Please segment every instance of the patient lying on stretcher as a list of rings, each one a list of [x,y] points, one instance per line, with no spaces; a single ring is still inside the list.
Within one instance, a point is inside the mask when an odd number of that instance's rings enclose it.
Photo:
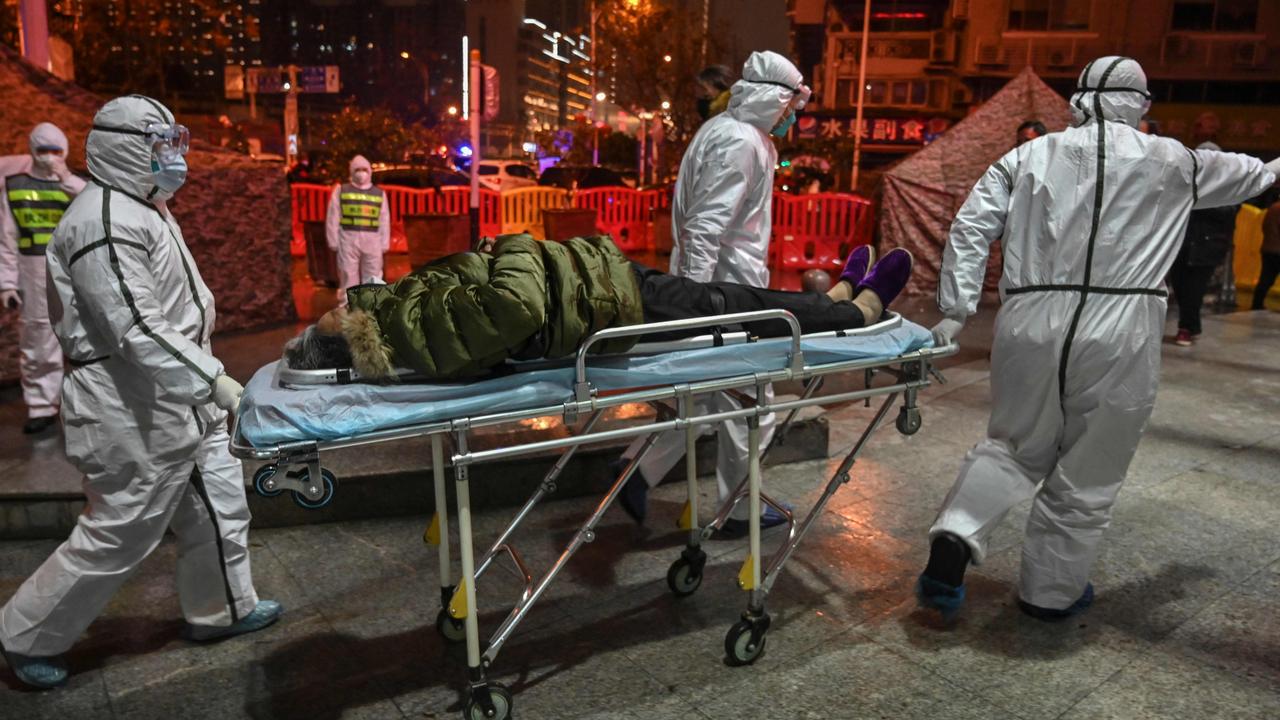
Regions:
[[[284,356],[293,369],[352,367],[366,380],[392,380],[396,368],[408,367],[427,380],[453,380],[484,375],[505,361],[569,357],[590,334],[606,328],[769,309],[784,309],[794,314],[805,333],[859,328],[874,323],[907,283],[913,259],[907,250],[894,249],[876,263],[869,245],[852,250],[838,281],[826,294],[782,292],[723,282],[701,282],[664,273],[627,260],[608,237],[575,238],[563,243],[538,241],[524,234],[499,237],[491,253],[461,253],[442,258],[388,285],[363,285],[348,289],[349,309],[332,310],[287,345]],[[665,340],[708,333],[704,328],[677,333],[612,339],[597,346],[602,353],[624,353],[639,340]],[[773,320],[745,324],[744,330],[759,337],[777,337],[791,334],[785,321]]]

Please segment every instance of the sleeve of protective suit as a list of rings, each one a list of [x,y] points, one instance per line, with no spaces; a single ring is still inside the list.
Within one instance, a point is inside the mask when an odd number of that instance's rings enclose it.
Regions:
[[[214,380],[224,372],[222,364],[199,345],[172,328],[164,316],[157,298],[148,249],[151,244],[114,228],[112,243],[85,251],[92,241],[69,242],[60,252],[60,257],[75,258],[69,269],[78,304],[100,334],[116,347],[119,354],[143,369],[154,381],[160,398],[189,405],[204,404],[210,400]]]
[[[990,246],[1003,235],[1011,194],[1013,173],[1011,169],[1016,167],[1016,154],[1011,151],[991,166],[978,181],[958,213],[951,227],[943,258],[938,287],[938,306],[946,318],[962,321],[974,313],[981,296]]]
[[[65,191],[74,196],[78,195],[87,187],[87,182],[76,174],[68,172],[64,177],[60,178],[61,186]]]
[[[757,170],[752,161],[757,155],[746,142],[737,142],[723,149],[719,157],[710,161],[702,168],[691,194],[694,200],[689,209],[678,239],[681,249],[679,275],[701,282],[711,281],[717,268],[720,244],[731,222],[739,215],[741,207],[748,202],[751,183]]]
[[[327,244],[330,250],[334,251],[338,250],[341,215],[341,204],[340,200],[341,186],[337,185],[333,189],[326,215],[325,227]]]
[[[4,183],[0,179],[0,290],[15,290],[19,289],[18,266],[18,229],[12,215],[7,199]]]
[[[1196,186],[1197,198],[1193,209],[1211,208],[1238,204],[1263,192],[1276,182],[1276,175],[1257,158],[1242,154],[1199,149],[1192,151],[1196,159]]]
[[[384,253],[388,252],[390,248],[391,222],[389,214],[389,208],[388,197],[384,190],[380,211],[379,230],[381,240],[381,246]]]

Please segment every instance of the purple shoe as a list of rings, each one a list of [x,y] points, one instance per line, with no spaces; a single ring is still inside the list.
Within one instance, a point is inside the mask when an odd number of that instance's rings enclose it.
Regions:
[[[839,277],[839,281],[848,281],[852,287],[857,288],[871,268],[874,261],[874,251],[870,245],[864,245],[854,248],[850,253]]]
[[[854,297],[863,289],[869,289],[878,296],[883,306],[887,308],[901,292],[910,279],[913,262],[913,258],[910,252],[902,248],[895,248],[880,259],[855,288]]]

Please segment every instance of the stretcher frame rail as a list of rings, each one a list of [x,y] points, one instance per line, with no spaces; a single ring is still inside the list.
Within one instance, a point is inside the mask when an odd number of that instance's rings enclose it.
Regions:
[[[789,312],[772,310],[602,330],[588,338],[575,357],[573,392],[565,402],[511,411],[413,424],[324,441],[296,441],[256,448],[243,439],[237,418],[231,441],[232,453],[242,458],[308,466],[311,478],[319,477],[321,452],[426,436],[430,440],[433,482],[437,507],[428,534],[434,533],[439,550],[441,603],[436,629],[448,640],[466,643],[469,695],[463,710],[464,718],[509,717],[513,701],[509,690],[487,679],[487,671],[514,630],[576,551],[595,538],[595,528],[662,431],[685,430],[688,533],[687,546],[668,572],[668,584],[679,597],[697,590],[706,556],[699,545],[721,527],[738,501],[749,502],[748,554],[739,578],[739,586],[748,592],[747,609],[726,635],[725,648],[729,664],[750,664],[762,653],[770,621],[764,603],[781,571],[838,487],[850,481],[852,465],[900,395],[903,399],[897,430],[911,435],[921,426],[915,396],[934,379],[945,382],[932,363],[958,351],[957,346],[918,349],[898,356],[808,364],[802,353],[800,327]],[[774,319],[789,323],[792,342],[778,345],[787,355],[780,369],[699,381],[600,393],[590,383],[589,349],[599,342],[620,337]],[[760,418],[772,412],[788,412],[787,425],[802,408],[876,398],[886,398],[807,516],[798,522],[789,509],[761,492],[760,461],[770,448],[760,449]],[[555,481],[577,449],[592,443],[643,437],[643,444],[548,571],[537,582],[512,542],[512,536],[538,503],[556,490]],[[469,488],[470,465],[551,451],[564,451],[512,521],[482,557],[475,557]],[[698,526],[695,442],[698,426],[743,419],[749,427],[749,473],[707,526]],[[476,583],[499,557],[507,557],[525,587],[504,621],[482,649],[476,610]],[[468,448],[471,430],[558,415],[572,428],[584,414],[588,419],[575,435],[482,450]],[[460,572],[453,581],[445,487],[444,436],[453,440],[449,459],[455,476]],[[606,409],[642,402],[656,408],[657,419],[648,424],[597,431],[596,424]],[[769,561],[762,557],[759,515],[763,503],[774,507],[786,517],[787,536]],[[824,380],[831,375],[860,371],[867,377],[865,389],[818,394]],[[737,399],[735,409],[698,413],[693,398],[722,391]],[[797,399],[764,401],[769,382],[801,381],[805,392]],[[870,334],[902,323],[897,315],[867,328],[822,336]],[[315,492],[316,481],[307,488],[304,480],[280,480],[283,488]],[[880,372],[893,378],[889,384],[872,386],[872,374]],[[785,435],[785,424],[774,437],[774,443]],[[754,397],[737,392],[753,389]]]

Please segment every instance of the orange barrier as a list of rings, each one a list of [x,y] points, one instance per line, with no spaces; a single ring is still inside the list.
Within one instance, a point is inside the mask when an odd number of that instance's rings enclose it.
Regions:
[[[872,215],[870,200],[849,194],[822,193],[803,195],[775,195],[773,202],[773,227],[770,252],[770,264],[774,277],[771,284],[777,289],[800,290],[800,278],[808,269],[822,269],[834,277],[842,268],[844,259],[852,248],[871,241]]]
[[[407,244],[404,231],[403,216],[413,214],[467,214],[469,210],[469,188],[458,186],[445,187],[440,190],[385,186],[391,223],[391,252],[407,252]],[[333,185],[293,184],[291,188],[293,230],[291,248],[292,255],[300,257],[305,255],[305,240],[303,236],[303,222],[310,220],[324,221]],[[491,236],[501,233],[501,198],[496,191],[480,188],[480,235]]]
[[[542,210],[564,208],[568,201],[568,192],[559,188],[534,186],[501,192],[501,233],[508,234],[527,232],[539,239],[545,239]]]
[[[660,207],[666,193],[660,190],[647,190],[641,191],[623,187],[605,187],[578,191],[573,199],[574,207],[597,210],[597,228],[603,234],[609,235],[624,253],[642,253],[653,250],[653,239],[652,224],[655,210]]]
[[[775,195],[773,199],[773,225],[769,261],[776,288],[799,289],[801,276],[807,269],[822,269],[835,276],[851,247],[871,242],[873,226],[871,201],[852,194],[824,193],[807,195]],[[637,190],[621,187],[595,188],[576,192],[572,198],[562,189],[539,187],[519,189],[500,193],[481,188],[481,235],[488,236],[529,230],[540,238],[542,209],[570,206],[596,210],[598,232],[610,235],[625,253],[650,254],[655,250],[653,226],[655,211],[671,207],[669,190]],[[386,186],[392,225],[392,252],[406,252],[403,217],[414,214],[468,214],[469,187],[447,187],[440,190]],[[293,233],[291,252],[296,256],[305,256],[304,221],[324,221],[332,186],[305,184],[291,185]]]

